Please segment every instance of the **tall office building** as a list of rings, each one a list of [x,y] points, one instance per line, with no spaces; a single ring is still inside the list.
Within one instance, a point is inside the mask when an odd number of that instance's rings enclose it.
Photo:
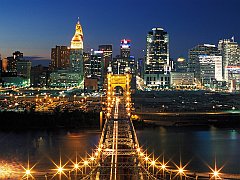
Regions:
[[[31,74],[30,78],[31,86],[34,87],[46,87],[48,84],[49,76],[49,72],[48,67],[45,67],[41,65],[38,65],[31,68]]]
[[[56,47],[51,49],[51,61],[50,68],[51,70],[64,69],[68,68],[70,64],[70,49],[66,46],[56,46]]]
[[[50,74],[50,78],[49,83],[51,87],[65,87],[63,88],[72,87],[78,87],[81,89],[85,88],[84,87],[84,65],[83,44],[83,32],[79,20],[78,21],[76,25],[75,32],[71,42],[70,55],[70,64],[68,69],[61,69],[54,71]]]
[[[20,60],[18,61],[17,62],[17,76],[25,78],[27,78],[29,81],[30,84],[30,75],[32,62],[27,60]]]
[[[130,56],[131,44],[131,40],[126,39],[122,39],[124,40],[121,40],[120,49],[120,56],[123,58],[129,58]]]
[[[229,76],[229,69],[233,70],[233,66],[238,67],[236,66],[240,66],[240,49],[238,43],[234,41],[234,38],[230,39],[232,40],[228,39],[220,40],[218,44],[218,47],[220,51],[222,56],[223,56],[223,74],[224,80],[228,82],[228,81],[232,79]]]
[[[95,78],[99,80],[100,81],[102,81],[103,77],[103,65],[104,67],[103,60],[103,51],[94,51],[91,56],[90,61],[90,75],[87,77]]]
[[[113,59],[111,63],[112,70],[113,74],[125,74],[127,72],[131,73],[134,76],[136,76],[136,66],[135,59],[134,57],[130,55],[130,51],[131,43],[130,45],[131,40],[129,40],[123,39],[122,41],[121,39],[120,50],[120,55],[119,55],[114,58]]]
[[[113,74],[126,74],[124,73],[128,72],[135,76],[136,72],[136,67],[135,58],[133,56],[127,57],[129,58],[119,56],[115,56],[117,57],[113,58],[111,67],[112,65],[112,70]]]
[[[80,78],[79,79],[79,83],[83,85],[84,75],[84,66],[83,49],[83,33],[82,28],[80,24],[79,19],[76,25],[75,34],[72,39],[71,43],[70,56],[70,66],[71,72],[76,73],[78,74]]]
[[[211,44],[201,44],[199,45],[198,45],[189,50],[188,55],[188,71],[194,73],[196,79],[200,81],[200,71],[199,56],[202,55],[216,55],[216,56],[220,55],[220,52],[216,46]]]
[[[137,61],[136,66],[137,64],[136,69],[136,75],[142,78],[144,77],[144,61],[145,63],[144,58],[138,58]]]
[[[155,89],[162,88],[169,86],[170,80],[169,73],[171,70],[169,58],[169,38],[168,33],[161,28],[153,28],[152,31],[148,32],[147,37],[146,57],[146,61],[144,79],[145,84],[150,87]]]
[[[210,87],[214,87],[212,86],[218,82],[218,81],[222,81],[222,56],[208,55],[200,55],[199,57],[200,71],[200,75],[201,83],[203,86]]]
[[[185,58],[181,57],[179,57],[174,64],[175,71],[178,72],[187,72],[187,62]]]
[[[103,71],[105,76],[107,72],[107,70],[109,66],[112,61],[112,53],[113,53],[112,49],[112,45],[99,45],[99,49],[98,50],[103,52]]]
[[[90,77],[91,73],[90,69],[91,71],[91,63],[90,65],[91,61],[91,53],[87,52],[88,53],[84,52],[83,54],[84,64],[84,69],[85,77]]]
[[[9,57],[8,58],[3,60],[3,74],[2,72],[4,85],[6,87],[16,86],[17,87],[26,87],[30,86],[30,78],[31,64],[33,64],[29,61],[24,59],[23,53],[19,52],[20,51],[15,51],[13,54],[13,56]]]

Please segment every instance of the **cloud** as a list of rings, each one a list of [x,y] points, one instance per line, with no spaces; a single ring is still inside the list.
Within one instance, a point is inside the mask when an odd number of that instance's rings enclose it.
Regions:
[[[40,65],[47,66],[48,66],[51,60],[48,58],[40,56],[24,56],[24,59],[28,60],[32,62],[32,66]]]
[[[32,61],[51,61],[51,59],[47,58],[48,57],[36,56],[24,56],[24,59]]]

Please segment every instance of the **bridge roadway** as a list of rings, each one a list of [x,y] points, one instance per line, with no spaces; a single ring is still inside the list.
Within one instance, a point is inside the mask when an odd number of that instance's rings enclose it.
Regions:
[[[138,142],[136,134],[132,123],[128,115],[125,101],[124,97],[114,97],[112,103],[113,103],[112,110],[111,114],[107,120],[104,126],[103,133],[100,141],[102,149],[101,150],[101,160],[97,167],[90,173],[88,177],[83,179],[119,180],[124,180],[155,179],[151,174],[150,174],[141,166],[138,158],[138,154],[137,150]]]

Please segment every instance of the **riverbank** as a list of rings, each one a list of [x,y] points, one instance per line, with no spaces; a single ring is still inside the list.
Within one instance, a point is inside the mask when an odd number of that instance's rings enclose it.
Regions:
[[[154,127],[159,126],[166,126],[164,127],[171,126],[206,126],[227,127],[232,128],[236,127],[240,127],[240,114],[238,113],[221,113],[217,114],[213,113],[172,113],[165,114],[157,113],[150,114],[152,113],[145,113],[147,114],[141,113],[143,114],[138,114],[138,116],[141,120],[141,124],[146,127],[150,126]]]

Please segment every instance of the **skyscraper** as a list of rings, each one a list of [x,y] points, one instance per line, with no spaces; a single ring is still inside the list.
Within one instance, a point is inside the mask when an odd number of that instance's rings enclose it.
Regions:
[[[93,78],[97,78],[98,80],[102,82],[103,76],[103,65],[104,67],[103,60],[103,51],[94,51],[91,56],[90,61],[90,75],[89,77]]]
[[[121,40],[120,49],[120,56],[123,58],[129,58],[130,56],[131,42],[131,40],[126,39],[122,39],[124,40]]]
[[[112,68],[113,75],[114,74],[125,74],[126,72],[130,72],[133,76],[134,78],[136,75],[136,64],[135,59],[134,57],[130,55],[131,41],[132,40],[123,39],[122,41],[121,39],[120,50],[120,55],[119,55],[114,58],[113,59],[111,64]]]
[[[71,87],[79,87],[80,89],[84,89],[84,66],[83,45],[83,35],[82,28],[80,24],[79,19],[76,25],[75,32],[71,42],[70,55],[70,64],[68,69],[61,69],[54,71],[50,74],[50,78],[49,83],[51,87],[66,87],[64,88]]]
[[[26,87],[30,86],[30,78],[31,64],[33,64],[29,61],[24,59],[23,53],[22,53],[19,51],[15,51],[13,54],[13,56],[9,57],[8,58],[3,60],[3,73],[2,71],[3,78],[3,82],[4,82],[3,86],[8,87],[14,86],[19,87]]]
[[[170,79],[169,76],[169,72],[171,71],[169,59],[169,38],[168,33],[161,28],[153,28],[152,31],[148,32],[147,37],[146,58],[146,64],[144,77],[144,81],[146,85],[154,89],[163,88],[170,85],[169,84]]]
[[[72,72],[76,73],[80,76],[79,83],[81,83],[83,86],[84,74],[84,67],[83,50],[83,33],[82,28],[80,24],[79,19],[76,25],[75,34],[72,39],[71,43],[70,56],[70,68]]]
[[[201,72],[200,71],[199,56],[202,55],[216,55],[216,56],[220,55],[220,52],[216,46],[211,44],[201,44],[199,45],[198,45],[189,50],[188,55],[188,70],[189,72],[193,72],[195,76],[195,78],[199,80],[199,82],[201,78],[200,77]]]
[[[107,72],[107,67],[108,69],[110,62],[111,64],[112,58],[112,52],[113,54],[112,49],[112,45],[99,45],[99,49],[97,50],[102,51],[103,51],[103,68],[104,76]]]
[[[222,81],[222,56],[208,55],[200,55],[199,58],[200,70],[200,74],[201,84],[206,87],[214,87],[212,86],[218,82],[218,81]]]
[[[187,72],[187,63],[185,58],[181,57],[180,57],[176,60],[175,65],[175,71],[178,72]]]
[[[236,66],[240,66],[240,49],[238,43],[234,41],[234,38],[231,39],[233,40],[228,39],[220,40],[218,44],[218,49],[220,50],[221,54],[223,57],[223,74],[224,80],[228,82],[230,77],[229,78],[229,74],[228,69],[232,69],[233,66],[238,67]],[[232,68],[229,68],[230,67]]]
[[[50,69],[52,70],[61,69],[65,69],[69,67],[70,61],[70,49],[66,46],[56,46],[56,47],[51,49],[51,60]]]
[[[133,76],[137,76],[135,75],[136,73],[136,67],[135,58],[133,56],[127,57],[129,58],[118,56],[114,58],[113,58],[111,67],[112,65],[112,70],[113,74],[125,74],[126,72],[130,72]]]

